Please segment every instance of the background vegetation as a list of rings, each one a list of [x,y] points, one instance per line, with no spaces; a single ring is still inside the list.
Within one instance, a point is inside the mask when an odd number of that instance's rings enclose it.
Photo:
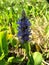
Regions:
[[[46,65],[46,64],[48,65],[49,63],[49,3],[45,0],[0,0],[0,65]],[[21,17],[21,13],[23,9],[24,9],[29,20],[31,24],[30,29],[31,27],[31,31],[32,35],[31,33],[30,38],[31,39],[29,43],[28,42],[28,47],[27,45],[25,49],[24,45],[25,46],[23,43],[22,45],[18,38],[17,36],[18,30],[17,31],[18,24],[16,23]],[[31,55],[30,59],[29,59],[27,54],[29,52]],[[26,53],[26,48],[27,50],[27,51]],[[32,58],[33,56],[33,60]]]

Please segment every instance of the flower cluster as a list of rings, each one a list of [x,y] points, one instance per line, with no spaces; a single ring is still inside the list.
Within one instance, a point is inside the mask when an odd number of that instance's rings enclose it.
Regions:
[[[18,29],[18,37],[20,37],[22,42],[24,43],[25,42],[29,40],[30,30],[29,26],[31,25],[29,21],[28,20],[25,15],[25,11],[22,12],[22,17],[17,23],[19,24]]]

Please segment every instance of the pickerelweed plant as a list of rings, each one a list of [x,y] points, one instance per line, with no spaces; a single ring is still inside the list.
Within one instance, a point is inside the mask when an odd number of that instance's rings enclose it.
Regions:
[[[29,40],[30,40],[29,36],[31,33],[31,32],[30,28],[31,24],[26,16],[24,9],[22,12],[22,17],[18,20],[17,24],[19,24],[18,29],[18,38],[19,38],[21,42],[21,44],[22,42],[25,47],[26,53],[28,57],[29,60],[30,58],[30,60],[32,64],[33,60],[31,61],[31,57],[30,50],[31,50]],[[32,57],[32,59],[33,59],[33,58]]]

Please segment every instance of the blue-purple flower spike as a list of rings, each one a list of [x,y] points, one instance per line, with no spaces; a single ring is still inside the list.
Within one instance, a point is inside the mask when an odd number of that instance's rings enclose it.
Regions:
[[[18,29],[18,37],[21,39],[22,43],[27,42],[29,39],[30,32],[30,28],[29,28],[31,24],[30,23],[28,19],[26,17],[25,11],[23,9],[22,13],[22,17],[17,23],[19,24]]]

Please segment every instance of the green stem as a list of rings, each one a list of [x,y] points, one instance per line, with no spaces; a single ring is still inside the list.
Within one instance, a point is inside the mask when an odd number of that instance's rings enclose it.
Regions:
[[[28,57],[29,59],[31,55],[30,52],[31,50],[30,43],[26,43],[24,44],[25,46],[26,53]]]
[[[30,65],[33,64],[34,65],[34,61],[32,56],[31,51],[30,43],[25,43],[25,47],[26,53],[30,62]]]

